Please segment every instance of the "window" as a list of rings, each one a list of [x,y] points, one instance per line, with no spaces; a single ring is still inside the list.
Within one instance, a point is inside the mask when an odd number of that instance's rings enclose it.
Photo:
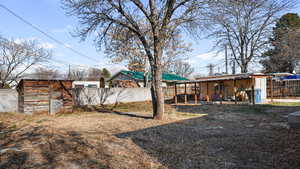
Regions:
[[[84,88],[84,85],[75,85],[75,88]]]
[[[91,88],[97,88],[97,85],[93,84],[90,84],[86,87]]]

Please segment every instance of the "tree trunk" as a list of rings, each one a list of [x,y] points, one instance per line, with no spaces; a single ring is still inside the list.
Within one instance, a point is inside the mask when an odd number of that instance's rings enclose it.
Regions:
[[[164,97],[162,87],[162,72],[160,67],[158,66],[153,72],[153,83],[151,89],[152,98],[153,110],[153,118],[159,120],[163,119],[164,109]]]
[[[154,36],[154,54],[153,52],[154,58],[154,62],[152,66],[151,65],[152,73],[152,84],[151,91],[152,95],[153,111],[153,118],[159,120],[163,119],[164,109],[164,97],[162,87],[162,66],[161,62],[162,52],[161,44],[158,37],[156,36]]]
[[[241,73],[247,73],[248,71],[248,65],[244,64],[243,64],[239,67],[241,67]]]

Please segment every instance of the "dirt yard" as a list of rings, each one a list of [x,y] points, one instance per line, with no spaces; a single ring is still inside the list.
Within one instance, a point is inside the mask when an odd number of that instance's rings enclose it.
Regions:
[[[181,106],[173,107],[168,104],[166,118],[161,121],[151,120],[151,103],[135,103],[133,104],[123,104],[118,106],[113,113],[98,111],[87,112],[81,111],[70,114],[62,114],[55,116],[39,115],[31,116],[9,113],[0,113],[0,169],[23,169],[27,168],[46,169],[85,169],[89,168],[96,169],[100,168],[125,169],[141,169],[145,168],[158,169],[191,169],[195,168],[208,169],[216,168],[233,169],[267,169],[271,168],[280,169],[300,169],[300,132],[287,126],[287,120],[286,115],[295,111],[300,110],[300,106],[266,105],[215,105]]]

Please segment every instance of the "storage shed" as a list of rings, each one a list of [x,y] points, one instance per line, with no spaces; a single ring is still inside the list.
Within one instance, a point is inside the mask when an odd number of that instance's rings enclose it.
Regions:
[[[192,81],[180,81],[175,83],[175,103],[182,102],[186,104],[190,101],[197,104],[197,101],[226,101],[230,102],[231,101],[243,103],[263,103],[267,101],[267,96],[266,81],[268,76],[263,74],[256,74],[245,74],[225,75],[205,77],[198,78]]]
[[[18,84],[17,88],[19,95],[19,112],[27,114],[46,113],[53,114],[64,111],[72,111],[73,104],[72,91],[72,80],[58,80],[26,79],[22,79]]]

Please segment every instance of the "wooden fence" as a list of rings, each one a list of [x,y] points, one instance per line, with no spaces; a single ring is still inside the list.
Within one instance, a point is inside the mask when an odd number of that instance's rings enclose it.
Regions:
[[[268,79],[267,86],[267,97],[270,98],[295,98],[300,97],[300,80],[295,80],[279,81]]]

